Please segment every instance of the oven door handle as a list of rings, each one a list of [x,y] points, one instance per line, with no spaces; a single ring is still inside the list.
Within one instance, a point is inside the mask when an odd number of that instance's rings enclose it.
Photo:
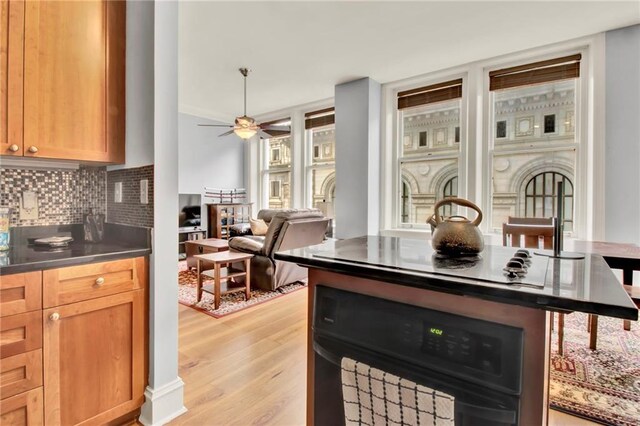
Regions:
[[[329,362],[341,368],[341,359],[323,347],[318,343],[314,340],[313,345],[314,352],[316,353]]]
[[[488,408],[469,403],[456,399],[456,403],[464,407],[464,411],[466,415],[470,415],[474,418],[480,418],[488,420],[495,423],[506,424],[515,424],[518,416],[514,410],[504,409],[505,410],[499,409]]]

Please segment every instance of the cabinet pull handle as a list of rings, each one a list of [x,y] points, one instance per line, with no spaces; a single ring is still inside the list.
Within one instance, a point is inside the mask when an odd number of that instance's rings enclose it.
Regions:
[[[29,147],[28,151],[31,153],[36,153],[38,152],[38,148],[36,146],[33,146]]]
[[[98,286],[100,286],[104,284],[105,280],[103,277],[100,277],[95,280],[95,284]]]
[[[19,150],[19,146],[15,144],[13,144],[9,146],[9,151],[13,152],[17,152]]]
[[[60,318],[60,314],[56,312],[54,313],[52,313],[49,318],[52,321],[58,321]]]

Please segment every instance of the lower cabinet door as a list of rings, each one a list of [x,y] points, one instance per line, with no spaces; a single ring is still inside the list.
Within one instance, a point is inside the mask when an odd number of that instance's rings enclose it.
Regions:
[[[136,290],[45,310],[43,315],[44,395],[44,408],[45,422],[50,425],[102,424],[135,410],[142,404],[145,381],[144,361],[145,351],[144,290]]]
[[[42,387],[34,389],[0,401],[0,425],[23,426],[39,426],[43,425],[43,392]]]

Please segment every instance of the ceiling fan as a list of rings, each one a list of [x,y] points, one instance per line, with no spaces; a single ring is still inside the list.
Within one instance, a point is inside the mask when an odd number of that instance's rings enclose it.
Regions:
[[[246,109],[246,82],[249,71],[247,68],[239,68],[240,73],[243,75],[244,81],[244,112],[243,116],[236,117],[234,125],[199,124],[197,126],[210,127],[227,127],[233,129],[219,135],[221,137],[234,133],[243,140],[247,140],[257,134],[263,139],[267,139],[273,136],[270,132],[281,134],[290,132],[290,126],[283,126],[273,125],[269,123],[257,124],[254,118],[247,116]]]

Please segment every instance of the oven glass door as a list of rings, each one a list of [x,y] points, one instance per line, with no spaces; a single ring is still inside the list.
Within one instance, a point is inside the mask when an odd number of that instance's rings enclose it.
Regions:
[[[454,411],[455,425],[493,426],[516,425],[518,421],[519,398],[513,395],[509,395],[452,377],[381,354],[354,345],[335,338],[314,332],[314,409],[314,421],[316,426],[332,426],[345,424],[345,419],[341,375],[341,360],[346,357],[366,364],[372,367],[427,387],[450,395],[455,398]]]

